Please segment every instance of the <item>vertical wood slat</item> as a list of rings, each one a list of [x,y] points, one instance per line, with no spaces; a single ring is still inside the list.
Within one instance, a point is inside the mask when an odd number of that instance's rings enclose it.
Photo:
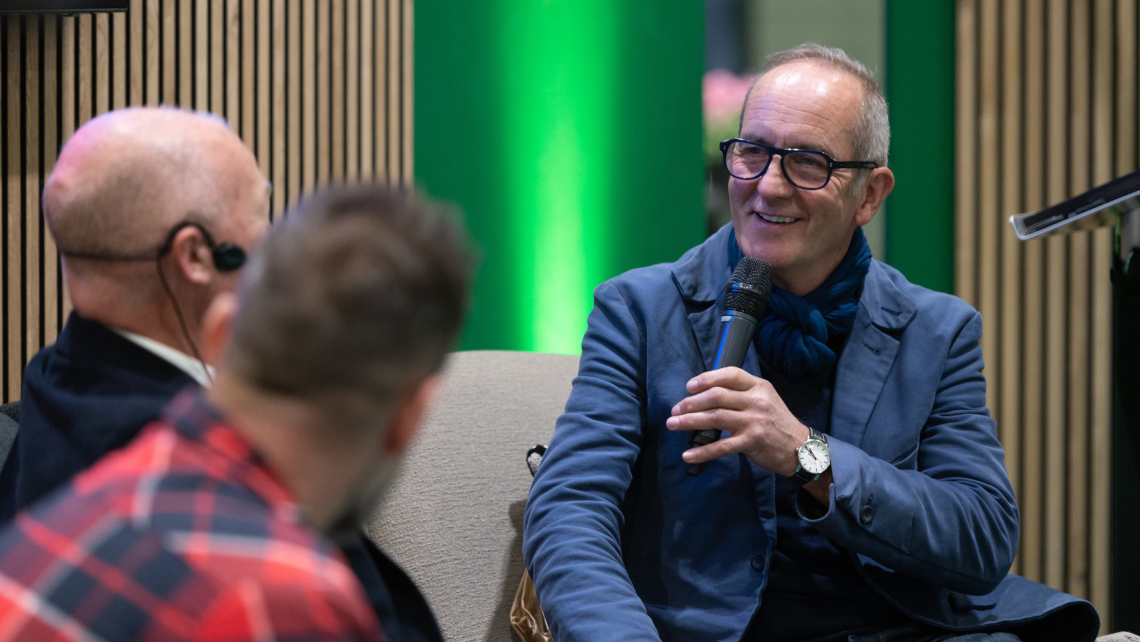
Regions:
[[[1046,294],[1046,446],[1045,477],[1046,481],[1045,550],[1044,582],[1051,586],[1063,588],[1065,583],[1066,502],[1065,491],[1066,377],[1066,277],[1068,264],[1067,243],[1063,237],[1046,238],[1047,289]],[[1046,142],[1048,173],[1046,201],[1051,204],[1066,198],[1068,151],[1066,132],[1067,91],[1065,81],[1069,74],[1065,54],[1067,43],[1067,0],[1050,0],[1048,11],[1048,61],[1047,138]]]
[[[194,47],[194,57],[193,74],[194,92],[193,109],[207,112],[210,108],[210,44],[209,40],[210,30],[209,0],[194,0],[194,31],[193,35]]]
[[[144,103],[143,92],[144,83],[143,78],[144,34],[145,25],[144,20],[143,0],[131,0],[130,8],[128,13],[130,49],[129,54],[129,63],[130,73],[128,97],[128,104],[137,105]]]
[[[225,62],[224,68],[226,97],[223,117],[227,119],[234,131],[241,135],[240,90],[242,52],[240,47],[241,43],[242,28],[241,17],[241,0],[225,0],[225,14],[226,26],[224,38],[225,42],[224,52]]]
[[[1020,574],[1033,581],[1042,581],[1043,473],[1043,444],[1045,440],[1043,404],[1044,332],[1044,248],[1042,240],[1025,243],[1023,273],[1025,297],[1024,303],[1023,350],[1023,443],[1021,469],[1023,481],[1019,498],[1022,520],[1020,556]],[[1025,69],[1024,211],[1039,211],[1044,205],[1044,106],[1045,88],[1042,64],[1025,64]],[[1044,11],[1041,2],[1030,2],[1025,5],[1025,37],[1023,61],[1044,61]]]
[[[320,91],[317,81],[317,59],[316,50],[317,34],[316,3],[304,3],[301,20],[302,38],[302,60],[301,64],[302,94],[302,117],[301,128],[302,146],[301,155],[303,160],[302,191],[312,190],[316,185],[318,160],[317,147],[317,107]]]
[[[289,3],[287,19],[288,23],[288,47],[286,53],[288,57],[288,67],[287,72],[289,77],[287,102],[288,122],[287,140],[288,170],[287,179],[288,185],[287,202],[294,202],[301,192],[302,178],[302,131],[301,127],[302,109],[302,67],[300,62],[302,54],[301,21],[300,3]]]
[[[111,109],[121,109],[125,107],[129,98],[130,84],[127,75],[128,58],[127,43],[129,39],[126,32],[128,27],[127,16],[123,13],[116,13],[111,16],[112,38],[112,64],[110,90],[111,88]]]
[[[7,27],[6,67],[7,79],[7,162],[8,166],[6,212],[7,234],[6,253],[7,282],[6,321],[8,329],[6,340],[7,366],[6,371],[8,398],[18,398],[21,383],[23,335],[22,327],[23,313],[21,297],[22,287],[22,273],[21,248],[23,229],[21,192],[23,168],[20,139],[22,91],[21,83],[22,17],[10,18]]]
[[[76,128],[93,117],[93,51],[92,47],[93,15],[81,15],[77,17],[78,29],[78,34],[76,42],[76,57],[78,62],[76,67],[77,79],[77,117]]]
[[[1067,306],[1069,312],[1068,361],[1069,408],[1068,423],[1068,494],[1067,591],[1081,598],[1087,598],[1087,534],[1088,512],[1087,498],[1088,398],[1088,290],[1089,232],[1069,235],[1069,277],[1071,284]],[[1090,187],[1089,169],[1088,46],[1088,0],[1073,0],[1070,5],[1070,36],[1069,153],[1070,181],[1066,197],[1085,191]]]
[[[990,398],[1022,513],[1022,547],[1015,571],[1092,601],[1102,615],[1102,633],[1111,630],[1109,557],[1111,460],[1111,294],[1108,274],[1112,250],[1112,231],[1104,229],[1022,243],[1014,242],[1007,223],[1009,214],[1037,210],[1137,168],[1137,38],[1139,30],[1136,0],[996,0],[992,2],[958,1],[957,197],[956,272],[958,294],[980,308],[986,323],[983,345]],[[1001,113],[996,128],[990,121],[996,104]]]
[[[175,38],[177,57],[177,98],[175,104],[186,109],[193,109],[195,53],[193,32],[194,16],[192,0],[177,0],[178,13],[175,19]]]
[[[209,0],[210,30],[208,37],[210,52],[209,87],[210,95],[209,107],[210,111],[216,114],[226,114],[225,88],[226,18],[226,0]],[[204,2],[208,0],[199,0]]]
[[[100,115],[110,110],[111,78],[110,39],[110,16],[105,13],[95,15],[93,23],[95,48],[93,74],[91,79],[95,92],[95,114]]]
[[[75,90],[77,74],[76,51],[77,17],[61,17],[60,22],[60,135],[60,145],[65,145],[77,128],[77,98]],[[71,312],[70,298],[65,287],[63,289],[61,316],[65,319]]]
[[[2,121],[6,139],[0,147],[8,172],[0,217],[8,234],[0,242],[5,273],[3,401],[18,399],[24,363],[42,346],[54,341],[71,308],[59,267],[58,254],[40,212],[40,194],[60,149],[80,126],[99,114],[126,106],[166,104],[211,111],[227,118],[252,148],[263,170],[277,187],[271,206],[276,213],[321,181],[371,179],[408,184],[412,176],[412,0],[171,0],[132,0],[127,13],[83,13],[72,16],[21,16],[0,18],[0,29],[5,39],[0,66],[9,82],[3,95],[9,110]]]
[[[39,197],[40,175],[39,133],[40,129],[39,118],[40,96],[39,92],[40,44],[40,18],[28,16],[25,31],[24,54],[25,58],[23,91],[25,110],[21,127],[24,140],[24,244],[23,265],[24,289],[24,318],[22,323],[25,342],[23,356],[25,360],[36,353],[41,346],[40,324],[42,316],[39,271],[41,261],[39,232],[40,228]]]
[[[998,175],[999,64],[1000,16],[998,2],[985,2],[981,4],[978,130],[981,143],[978,157],[979,215],[977,243],[979,284],[977,309],[990,323],[982,338],[983,354],[991,357],[986,361],[987,387],[987,404],[994,415],[1000,417],[1000,361],[996,359],[1000,326],[992,323],[998,319],[999,281],[997,275],[999,258]]]
[[[345,112],[346,106],[345,95],[345,0],[331,0],[330,32],[330,106],[331,150],[335,150],[330,155],[330,172],[332,181],[339,182],[343,180],[345,169]]]
[[[57,103],[59,98],[60,62],[58,57],[59,39],[59,17],[47,16],[44,23],[43,88],[43,179],[50,175],[59,149],[59,135],[60,115]],[[58,253],[53,240],[45,224],[40,221],[44,249],[42,262],[43,270],[43,293],[44,345],[54,343],[60,328],[58,293],[60,289],[58,265]]]
[[[389,185],[395,185],[401,180],[399,164],[400,151],[397,147],[400,133],[400,124],[398,119],[399,101],[400,54],[398,32],[400,24],[399,18],[400,0],[386,0],[388,9],[386,36],[388,53],[386,69],[387,89],[387,120],[388,129],[386,149],[387,157],[386,165]]]
[[[162,80],[161,100],[164,105],[178,105],[178,57],[179,51],[177,45],[177,0],[162,0],[161,21],[161,31],[159,37],[160,72]]]
[[[328,182],[331,172],[331,152],[330,147],[332,142],[331,121],[331,78],[332,66],[330,60],[331,15],[329,2],[320,2],[317,8],[316,25],[316,37],[315,78],[317,98],[316,111],[317,160],[317,183],[322,184]]]
[[[286,171],[287,167],[286,144],[288,129],[286,121],[286,66],[287,62],[285,4],[275,1],[272,5],[272,101],[272,174],[270,178],[274,187],[271,210],[274,215],[286,205]]]
[[[1137,21],[1137,6],[1135,2],[1122,1],[1117,3],[1116,28],[1116,38],[1118,45],[1116,60],[1116,76],[1117,90],[1115,94],[1117,102],[1116,107],[1117,120],[1115,124],[1117,142],[1114,175],[1121,175],[1136,165],[1136,144],[1137,124],[1135,115],[1137,111],[1137,34],[1135,28]]]
[[[258,0],[256,7],[255,73],[256,111],[256,143],[255,152],[262,173],[269,180],[272,176],[271,137],[270,133],[272,105],[271,103],[270,38],[271,16],[269,0]]]
[[[402,63],[400,86],[403,100],[398,113],[402,128],[402,135],[400,148],[402,156],[402,184],[407,187],[412,187],[414,183],[413,163],[414,159],[414,122],[413,118],[414,98],[414,85],[411,81],[414,73],[414,0],[403,0],[403,19],[398,35],[403,45],[401,53]]]
[[[360,175],[370,180],[374,175],[374,123],[375,119],[374,100],[376,89],[374,74],[374,52],[379,47],[374,46],[375,24],[373,19],[375,4],[368,0],[363,0],[360,9],[360,46],[361,50],[360,75]]]
[[[1003,397],[996,414],[1002,445],[1015,456],[1005,459],[1015,496],[1022,496],[1021,471],[1021,404],[1014,393],[1021,384],[1020,358],[1021,344],[1017,339],[1021,333],[1022,283],[1021,246],[1011,228],[999,214],[993,218],[998,227],[995,237],[1000,240],[999,274],[994,277],[1000,289],[1000,323],[992,323],[990,333],[997,328],[1001,354],[997,375],[1000,379],[999,394]],[[1022,18],[1020,2],[1005,0],[1002,9],[1002,61],[1000,205],[998,212],[1020,212],[1022,184],[1021,169],[1021,139],[1022,99],[1018,80],[1022,66],[1021,45]],[[1020,555],[1013,567],[1013,572],[1021,573]]]
[[[161,0],[146,0],[145,11],[145,69],[146,87],[144,92],[146,105],[155,106],[161,102],[160,45],[162,23]]]
[[[390,90],[388,77],[391,72],[388,64],[390,57],[388,43],[390,36],[388,32],[388,7],[392,0],[377,1],[373,13],[374,20],[372,32],[376,34],[373,49],[375,57],[373,72],[373,89],[376,103],[375,108],[376,117],[374,126],[373,169],[377,177],[386,177],[391,182],[394,169],[389,161],[388,149],[389,129],[388,124],[392,116],[388,96]]]
[[[256,25],[255,14],[256,0],[242,0],[240,10],[240,118],[237,130],[249,149],[256,154],[256,126],[255,119],[256,97],[256,54],[255,43]]]
[[[1090,433],[1089,448],[1091,462],[1107,462],[1112,460],[1112,422],[1111,415],[1112,393],[1111,335],[1112,297],[1109,277],[1112,252],[1112,231],[1102,229],[1092,232],[1091,281],[1092,300],[1089,396],[1090,405],[1089,428]],[[1113,121],[1113,0],[1095,0],[1094,9],[1093,40],[1094,46],[1092,102],[1093,144],[1093,184],[1102,184],[1114,178]],[[1110,596],[1111,470],[1108,466],[1093,465],[1089,482],[1089,558],[1088,575],[1089,599],[1101,607],[1102,633],[1107,633],[1108,622],[1112,619]]]
[[[346,102],[345,115],[345,177],[350,182],[354,182],[358,177],[360,165],[359,159],[360,137],[359,119],[360,115],[360,37],[361,26],[359,20],[360,8],[360,0],[347,0],[345,11],[346,37],[345,72],[346,76],[345,93]]]
[[[955,280],[958,296],[976,307],[975,269],[976,259],[974,201],[976,194],[976,107],[976,45],[975,28],[976,0],[960,0],[957,6],[956,21],[957,43],[956,60],[957,78],[956,101],[956,155]]]

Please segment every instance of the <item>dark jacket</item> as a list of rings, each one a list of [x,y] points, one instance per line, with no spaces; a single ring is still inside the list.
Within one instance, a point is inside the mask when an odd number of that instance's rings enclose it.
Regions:
[[[10,520],[15,514],[55,490],[110,451],[129,443],[146,423],[159,417],[164,406],[184,387],[197,384],[188,374],[156,355],[102,325],[72,312],[56,343],[41,350],[26,366],[21,394],[19,428],[10,456],[0,472],[0,523]]]

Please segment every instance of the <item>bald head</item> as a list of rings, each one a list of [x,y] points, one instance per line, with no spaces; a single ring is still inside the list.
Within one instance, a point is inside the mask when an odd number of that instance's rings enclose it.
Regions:
[[[45,220],[63,258],[63,275],[75,312],[105,325],[135,332],[192,355],[199,339],[200,321],[215,296],[236,287],[236,273],[220,269],[213,259],[211,244],[230,243],[248,252],[254,248],[268,225],[269,189],[252,154],[222,120],[212,116],[171,108],[135,108],[107,113],[79,128],[65,146],[45,187],[43,201]],[[170,241],[160,260],[155,261],[168,236]]]
[[[63,251],[84,254],[144,255],[156,251],[170,227],[183,220],[202,222],[216,236],[222,236],[234,216],[266,215],[266,184],[251,153],[219,118],[171,108],[137,108],[111,112],[92,120],[77,131],[64,148],[44,189],[44,214],[52,236]]]

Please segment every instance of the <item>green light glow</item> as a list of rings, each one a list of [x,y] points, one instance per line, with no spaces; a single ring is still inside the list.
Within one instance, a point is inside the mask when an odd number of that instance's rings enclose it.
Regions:
[[[506,158],[503,177],[506,190],[505,234],[509,235],[514,299],[511,303],[516,329],[515,349],[572,354],[578,353],[592,301],[591,290],[606,274],[610,242],[607,220],[615,215],[612,192],[617,144],[615,79],[619,4],[609,0],[503,0],[500,40]]]

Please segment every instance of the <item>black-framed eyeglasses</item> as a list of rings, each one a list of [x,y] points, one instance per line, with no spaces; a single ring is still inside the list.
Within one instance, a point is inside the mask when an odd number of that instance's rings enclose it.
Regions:
[[[836,161],[821,152],[793,149],[784,149],[741,139],[733,138],[720,143],[726,169],[731,176],[743,180],[750,180],[761,177],[767,170],[774,155],[780,155],[780,165],[785,178],[793,185],[803,190],[818,190],[826,186],[834,170],[843,168],[870,169],[878,168],[878,164],[872,161]]]

